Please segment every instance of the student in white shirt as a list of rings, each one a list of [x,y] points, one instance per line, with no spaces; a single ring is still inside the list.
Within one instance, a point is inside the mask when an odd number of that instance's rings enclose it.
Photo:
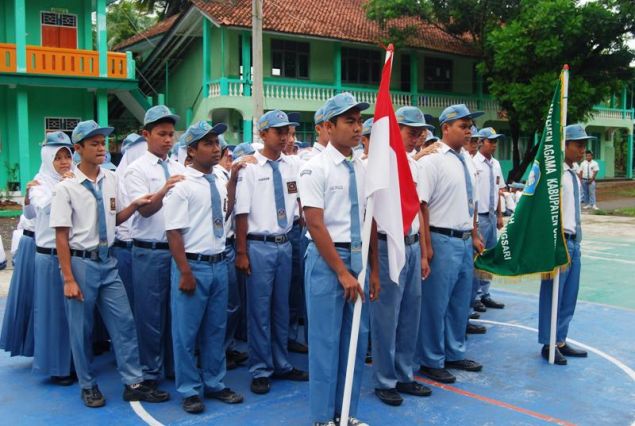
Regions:
[[[182,406],[187,413],[199,413],[205,410],[201,395],[231,404],[242,403],[243,397],[225,386],[223,382],[225,374],[225,342],[228,273],[225,258],[225,216],[227,208],[227,194],[225,183],[213,175],[213,167],[220,159],[221,151],[218,136],[226,130],[226,125],[222,123],[212,126],[205,121],[200,121],[191,125],[184,134],[183,139],[193,163],[185,169],[185,179],[177,183],[164,198],[165,225],[168,240],[173,258],[171,274],[171,298],[172,328],[176,386],[183,399]],[[197,363],[195,351],[199,347],[200,372]]]
[[[409,233],[404,239],[406,254],[404,267],[399,275],[399,283],[392,282],[389,273],[388,246],[387,237],[381,228],[378,229],[378,247],[380,270],[381,297],[371,305],[371,328],[373,371],[375,394],[381,401],[389,405],[401,405],[403,401],[401,393],[422,397],[431,395],[431,389],[415,381],[413,374],[415,367],[414,357],[419,330],[419,322],[412,319],[420,317],[422,279],[426,279],[430,272],[424,244],[425,236],[424,228],[420,226],[421,216],[420,211],[412,222]],[[433,126],[426,124],[423,113],[417,108],[408,106],[396,110],[396,117],[413,179],[417,190],[421,189],[418,165],[410,154],[415,151],[415,146],[425,132]]]
[[[587,150],[585,154],[585,160],[580,164],[577,172],[582,181],[582,200],[583,208],[593,208],[594,210],[598,210],[596,203],[596,178],[599,171],[599,164],[594,159],[593,151]]]
[[[478,212],[478,229],[486,249],[495,248],[497,241],[497,231],[503,227],[503,213],[501,207],[499,191],[506,187],[499,161],[493,157],[496,150],[497,142],[504,135],[497,133],[491,126],[480,130],[478,134],[479,140],[479,150],[473,157],[477,172],[478,198],[477,204]],[[490,280],[478,280],[478,288],[473,288],[473,303],[475,307],[479,302],[486,308],[503,309],[505,305],[492,299],[489,292]]]
[[[302,152],[300,156],[301,160],[307,161],[322,152],[323,152],[329,141],[329,136],[326,130],[325,125],[324,112],[323,107],[315,112],[314,116],[315,130],[317,134],[317,139],[311,148]]]
[[[50,225],[56,231],[56,248],[64,284],[71,350],[84,404],[89,407],[100,407],[105,404],[105,400],[97,385],[91,363],[92,357],[90,341],[95,309],[99,310],[111,338],[119,372],[125,385],[123,398],[127,401],[163,402],[169,400],[169,394],[145,383],[140,365],[137,338],[134,322],[125,290],[117,271],[117,262],[109,252],[114,240],[115,226],[127,220],[140,206],[147,205],[151,199],[150,194],[140,197],[124,208],[121,203],[118,180],[115,174],[100,167],[106,157],[105,137],[112,132],[113,128],[100,128],[93,120],[79,123],[73,131],[72,140],[76,151],[80,157],[80,162],[73,178],[64,180],[55,187],[50,216]]]
[[[565,145],[562,184],[562,221],[566,243],[570,258],[570,263],[566,270],[560,272],[560,276],[556,334],[555,365],[567,365],[567,357],[587,357],[587,352],[573,346],[566,341],[569,325],[574,315],[580,283],[581,261],[581,242],[582,238],[581,219],[581,196],[579,177],[573,168],[574,161],[581,161],[587,142],[594,137],[588,136],[581,124],[573,124],[565,127]],[[543,280],[541,283],[539,301],[539,327],[538,340],[543,346],[541,352],[542,357],[547,360],[549,353],[551,308],[552,302],[552,280]]]
[[[289,126],[298,124],[289,122],[286,113],[274,110],[263,115],[258,121],[260,136],[264,143],[262,151],[255,151],[256,164],[249,164],[239,172],[236,194],[235,214],[236,226],[236,268],[247,275],[248,335],[249,363],[252,380],[250,388],[256,394],[269,393],[272,378],[300,381],[308,381],[308,374],[293,367],[288,360],[289,294],[291,274],[292,248],[288,236],[298,209],[298,196],[297,179],[300,159],[282,154],[286,141]]]
[[[483,368],[479,363],[465,358],[466,342],[465,338],[469,312],[473,277],[473,250],[482,251],[483,245],[475,227],[476,221],[475,205],[477,192],[474,166],[467,151],[462,150],[465,139],[470,137],[473,118],[480,116],[482,112],[470,112],[464,104],[449,106],[442,113],[439,119],[443,136],[438,152],[423,157],[419,162],[422,175],[422,209],[425,225],[430,227],[430,242],[426,250],[428,256],[431,260],[430,266],[431,272],[422,289],[422,306],[417,357],[420,364],[420,373],[434,380],[444,383],[452,383],[457,379],[446,369],[459,369],[469,371],[479,371]]]
[[[331,140],[322,153],[306,163],[300,171],[300,194],[310,239],[305,258],[305,281],[309,322],[309,379],[310,415],[314,426],[336,423],[341,412],[354,302],[360,296],[367,302],[363,303],[352,390],[349,424],[363,426],[367,424],[356,419],[364,360],[368,344],[368,299],[375,299],[379,291],[379,279],[376,236],[370,240],[370,292],[367,284],[363,292],[357,278],[362,266],[361,245],[361,228],[363,221],[366,199],[364,195],[365,166],[355,148],[360,142],[362,127],[361,112],[369,107],[367,103],[357,102],[350,93],[342,93],[328,100],[324,108],[325,127]]]
[[[133,200],[145,194],[152,194],[151,202],[147,205],[140,207],[138,213],[132,217],[131,236],[133,240],[132,254],[135,321],[137,325],[141,361],[145,379],[155,386],[165,375],[171,375],[171,345],[169,314],[170,290],[170,273],[171,257],[165,231],[164,213],[162,209],[163,199],[168,190],[183,178],[184,166],[168,156],[174,141],[175,125],[179,118],[170,111],[168,107],[161,105],[150,108],[145,114],[142,135],[146,139],[148,148],[145,154],[129,165],[125,173],[125,186],[127,195]]]

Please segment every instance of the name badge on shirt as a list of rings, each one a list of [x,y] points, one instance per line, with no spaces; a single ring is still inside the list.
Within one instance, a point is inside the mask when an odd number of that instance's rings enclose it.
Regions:
[[[500,183],[500,176],[496,176],[496,185],[498,186]]]
[[[226,198],[225,197],[223,208],[223,212],[227,212],[228,203],[228,199]]]
[[[289,194],[294,194],[298,192],[297,187],[297,185],[295,181],[290,181],[288,182],[287,183],[287,189]]]
[[[116,202],[114,197],[111,197],[110,200],[110,210],[114,212],[115,210],[116,212]]]

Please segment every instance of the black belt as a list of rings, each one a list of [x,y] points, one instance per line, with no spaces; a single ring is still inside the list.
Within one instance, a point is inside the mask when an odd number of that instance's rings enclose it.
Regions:
[[[335,242],[334,245],[337,248],[342,248],[350,250],[351,248],[351,243],[339,242]]]
[[[568,233],[565,232],[564,234],[565,240],[575,240],[576,238],[576,234],[572,234]]]
[[[293,221],[293,226],[295,226],[299,224],[300,222],[300,218],[296,219]]]
[[[99,260],[99,254],[97,250],[92,251],[71,249],[70,252],[72,257],[73,256],[88,259],[95,261]]]
[[[35,233],[32,231],[27,230],[23,230],[23,235],[28,237],[35,238]]]
[[[132,248],[133,244],[133,241],[125,241],[117,239],[116,238],[113,245],[114,247],[127,248]]]
[[[470,238],[472,234],[472,231],[460,231],[447,228],[442,228],[430,226],[430,231],[433,232],[445,235],[452,237],[461,239],[466,240]]]
[[[155,250],[169,250],[169,244],[166,242],[153,242],[145,241],[134,239],[133,241],[133,245],[142,248],[150,249]]]
[[[235,237],[229,237],[231,238],[226,238],[226,242],[225,243],[226,247],[234,244],[235,242]]]
[[[57,250],[54,248],[48,248],[37,246],[36,247],[36,252],[41,254],[52,255],[57,255]]]
[[[285,243],[289,241],[287,234],[279,235],[264,235],[248,234],[247,237],[248,240],[268,242],[276,243],[277,244],[281,244]]]
[[[419,240],[419,234],[414,234],[412,235],[404,236],[404,241],[405,245],[411,245],[418,242]],[[378,233],[378,239],[386,241],[387,239],[387,235],[383,233]]]
[[[186,253],[186,259],[193,260],[202,262],[213,263],[217,263],[224,260],[226,256],[224,252],[212,255],[208,255],[192,253]]]

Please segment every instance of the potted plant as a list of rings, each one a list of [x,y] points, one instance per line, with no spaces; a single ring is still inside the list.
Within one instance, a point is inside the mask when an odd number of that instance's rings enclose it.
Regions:
[[[23,207],[20,204],[12,200],[11,192],[6,189],[0,189],[0,210],[19,210]]]
[[[14,195],[21,195],[20,191],[19,172],[19,164],[17,163],[10,164],[9,162],[5,162],[7,169],[7,181],[8,191],[13,193],[18,192],[18,194],[11,194]]]

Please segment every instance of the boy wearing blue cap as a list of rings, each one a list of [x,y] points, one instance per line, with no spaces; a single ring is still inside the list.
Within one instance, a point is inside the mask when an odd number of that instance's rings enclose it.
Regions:
[[[451,383],[457,379],[447,369],[459,369],[469,371],[479,371],[483,368],[479,363],[465,358],[465,340],[473,279],[473,250],[482,251],[483,245],[475,227],[476,221],[475,200],[477,191],[474,166],[468,153],[462,149],[465,140],[470,138],[473,118],[480,116],[482,112],[470,112],[464,104],[447,107],[439,117],[443,138],[438,152],[423,157],[420,161],[422,196],[422,210],[425,226],[429,226],[430,236],[426,252],[430,261],[430,274],[422,288],[422,304],[417,353],[421,373],[435,381]]]
[[[99,311],[111,337],[119,371],[125,386],[123,397],[126,401],[162,402],[169,399],[168,393],[144,384],[140,365],[137,338],[134,322],[125,290],[117,271],[117,263],[110,253],[116,225],[126,220],[137,210],[150,202],[151,195],[143,195],[123,209],[116,175],[100,167],[105,157],[105,137],[112,132],[113,128],[101,128],[92,120],[79,123],[72,133],[72,140],[81,160],[74,177],[61,182],[55,188],[51,209],[50,224],[56,231],[56,247],[63,279],[71,349],[84,403],[87,407],[102,407],[106,402],[97,385],[91,365],[92,356],[90,342],[95,306]]]
[[[130,165],[125,174],[126,193],[133,199],[147,193],[152,194],[151,202],[141,207],[133,219],[131,227],[133,266],[134,310],[139,339],[140,355],[145,379],[154,387],[165,374],[171,373],[171,346],[169,317],[170,275],[171,257],[165,231],[164,213],[162,209],[163,198],[172,187],[183,178],[184,166],[168,156],[174,141],[175,125],[180,117],[171,113],[168,107],[160,105],[151,108],[145,113],[142,135],[146,139],[148,148],[145,154]]]
[[[356,277],[362,269],[361,235],[366,199],[364,192],[365,168],[360,155],[352,150],[360,143],[362,128],[361,111],[368,109],[369,104],[359,102],[349,93],[342,93],[328,100],[324,108],[325,127],[331,140],[322,153],[308,161],[300,170],[300,194],[310,239],[305,258],[305,282],[309,320],[309,333],[310,412],[313,425],[331,425],[341,414],[354,302],[359,297],[374,300],[379,288],[376,238],[371,238],[370,245],[370,292],[367,285],[363,291]],[[349,425],[366,425],[356,418],[364,360],[368,343],[368,302],[363,304],[353,380]]]
[[[322,152],[326,147],[329,141],[329,135],[325,128],[324,119],[324,106],[315,112],[314,116],[315,130],[317,134],[317,139],[313,145],[310,150],[304,151],[300,156],[301,160],[307,161]]]
[[[430,272],[425,250],[425,229],[421,225],[421,212],[412,221],[409,233],[404,239],[406,254],[405,263],[399,277],[399,283],[392,282],[389,273],[388,247],[387,234],[378,228],[378,243],[380,270],[381,297],[371,305],[371,333],[375,394],[384,403],[395,406],[401,405],[403,401],[400,392],[416,396],[430,396],[431,390],[415,381],[413,376],[415,351],[419,328],[419,322],[412,319],[420,317],[422,279],[426,279]],[[421,188],[418,165],[411,155],[423,132],[434,128],[425,122],[424,114],[417,107],[402,107],[396,111],[396,117],[412,175],[421,199]]]
[[[371,133],[372,129],[373,119],[372,117],[364,121],[362,128],[362,136],[361,141],[364,148],[363,155],[364,160],[368,155],[369,146]]]
[[[582,237],[581,220],[581,207],[580,180],[574,169],[574,164],[582,159],[588,142],[595,138],[588,135],[581,124],[573,124],[565,127],[565,145],[562,184],[562,221],[566,243],[571,262],[566,270],[560,272],[560,277],[556,334],[555,365],[567,365],[567,357],[587,357],[587,352],[577,348],[566,342],[569,326],[574,314],[578,296],[581,266],[581,241]],[[541,283],[539,301],[539,331],[538,340],[543,346],[541,354],[548,361],[550,336],[550,326],[553,280],[543,280]]]
[[[479,150],[473,157],[478,177],[478,229],[486,249],[490,249],[496,246],[497,240],[497,231],[503,227],[503,217],[500,200],[500,190],[506,187],[500,164],[493,156],[496,150],[497,142],[504,135],[497,133],[491,126],[480,130],[477,135],[479,139]],[[478,302],[486,308],[503,309],[505,305],[492,299],[489,292],[490,281],[476,279],[477,288],[473,290],[473,302],[476,307]]]
[[[250,371],[252,375],[251,391],[258,394],[268,393],[271,385],[271,377],[297,381],[308,381],[307,373],[293,367],[288,360],[289,294],[291,275],[292,248],[288,235],[299,207],[297,180],[299,165],[298,158],[282,154],[288,135],[289,126],[299,124],[290,122],[285,112],[274,110],[263,115],[258,121],[258,128],[265,147],[253,155],[258,163],[249,165],[240,171],[236,191],[235,213],[236,217],[236,267],[247,276],[248,340]]]
[[[242,402],[242,396],[225,387],[223,380],[225,373],[225,354],[224,345],[227,314],[227,264],[225,260],[225,233],[224,226],[227,197],[225,183],[217,179],[213,172],[213,167],[220,159],[220,148],[218,136],[226,130],[226,125],[221,123],[212,127],[205,121],[199,121],[190,126],[184,134],[184,140],[193,164],[185,169],[185,179],[177,183],[164,198],[165,224],[167,236],[173,258],[171,274],[171,303],[173,344],[175,363],[176,386],[183,399],[182,406],[187,413],[200,413],[205,409],[200,394],[232,404]],[[195,351],[198,343],[201,372],[197,367]]]

